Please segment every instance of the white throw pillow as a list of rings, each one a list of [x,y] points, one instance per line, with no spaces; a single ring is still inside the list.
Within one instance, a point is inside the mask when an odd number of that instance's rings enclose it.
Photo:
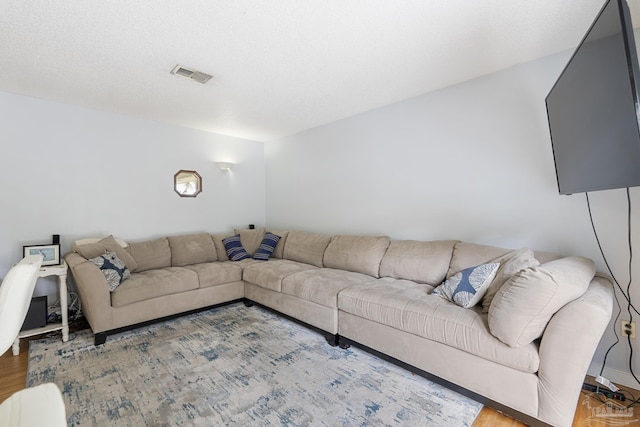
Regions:
[[[481,299],[495,276],[500,264],[498,263],[489,263],[465,269],[455,274],[434,289],[433,294],[438,295],[465,308],[470,308],[477,304]]]
[[[546,263],[538,267],[528,268],[516,274],[506,281],[494,298],[489,310],[488,322],[491,333],[506,344],[512,347],[520,347],[528,344],[541,336],[547,324],[551,318],[560,308],[584,294],[595,274],[595,266],[592,260],[581,257],[566,257]]]

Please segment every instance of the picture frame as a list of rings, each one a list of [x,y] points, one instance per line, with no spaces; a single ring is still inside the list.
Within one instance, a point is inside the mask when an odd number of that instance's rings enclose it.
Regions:
[[[23,246],[23,256],[42,254],[43,258],[42,266],[60,265],[60,244],[44,244],[42,245],[31,245]]]

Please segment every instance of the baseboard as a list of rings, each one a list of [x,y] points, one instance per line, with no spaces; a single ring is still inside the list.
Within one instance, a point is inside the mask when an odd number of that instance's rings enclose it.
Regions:
[[[608,379],[619,386],[623,386],[637,390],[640,389],[640,385],[635,379],[629,372],[621,371],[610,368],[605,367],[602,376]],[[591,364],[586,374],[595,377],[599,375],[602,368],[602,364],[598,363],[591,363]]]

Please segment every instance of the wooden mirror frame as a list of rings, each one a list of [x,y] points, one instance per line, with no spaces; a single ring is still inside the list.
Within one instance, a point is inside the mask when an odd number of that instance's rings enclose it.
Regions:
[[[181,197],[195,197],[202,192],[202,178],[196,171],[190,170],[179,170],[174,176],[174,191]],[[193,183],[193,186],[189,185]]]

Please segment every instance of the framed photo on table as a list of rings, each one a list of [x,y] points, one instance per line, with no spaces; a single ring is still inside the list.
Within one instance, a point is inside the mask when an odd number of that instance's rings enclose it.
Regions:
[[[42,266],[59,265],[60,263],[60,244],[47,244],[45,245],[35,245],[23,246],[23,256],[34,255],[43,255],[43,259]]]

